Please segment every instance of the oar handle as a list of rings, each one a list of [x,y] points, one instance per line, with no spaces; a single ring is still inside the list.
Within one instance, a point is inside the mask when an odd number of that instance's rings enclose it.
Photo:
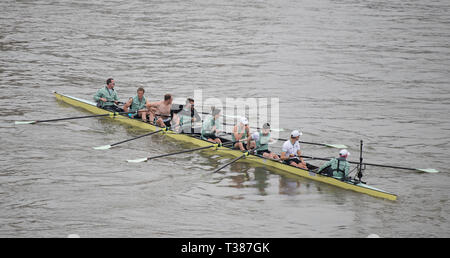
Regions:
[[[122,102],[118,101],[117,100],[117,104],[122,105],[126,103],[124,102]],[[105,103],[115,103],[116,101],[105,101],[107,102],[102,102]]]

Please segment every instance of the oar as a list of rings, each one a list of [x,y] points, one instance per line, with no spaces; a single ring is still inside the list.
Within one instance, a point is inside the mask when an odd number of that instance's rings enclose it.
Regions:
[[[287,130],[283,128],[272,128],[269,130],[274,131],[283,132]],[[222,123],[223,125],[228,126],[235,126],[234,124]],[[255,129],[260,130],[264,128],[256,127],[250,127],[251,129]]]
[[[237,116],[225,115],[222,114],[223,117],[236,118],[241,118],[241,116]],[[210,115],[212,113],[208,112],[210,113],[206,112],[197,112],[200,114]]]
[[[429,168],[425,169],[417,168],[412,168],[396,166],[389,165],[385,165],[369,163],[362,163],[362,165],[366,165],[373,166],[388,168],[399,169],[407,170],[416,171],[427,173],[438,173],[439,171],[435,169]],[[303,158],[307,158],[319,160],[325,160],[327,161],[331,159],[325,158],[321,158],[308,156],[304,156],[302,155]],[[360,162],[347,161],[352,164],[360,164]]]
[[[122,102],[118,101],[117,104],[120,105],[124,105],[125,103],[126,102]],[[115,101],[105,101],[107,102],[102,102],[105,103],[115,103]]]
[[[176,155],[179,154],[187,153],[201,150],[208,149],[214,147],[218,147],[227,145],[232,143],[233,142],[229,142],[221,145],[219,144],[215,144],[203,147],[196,148],[172,153],[159,155],[157,156],[150,157],[137,159],[133,160],[127,160],[127,162],[132,163],[138,163],[145,162],[149,160],[159,158]]]
[[[299,143],[301,143],[315,145],[328,147],[340,149],[344,149],[349,148],[345,145],[341,144],[335,144],[321,143],[307,142],[303,141],[299,141]],[[287,141],[287,139],[283,139],[279,138],[275,140],[286,141]],[[232,135],[232,133],[227,132],[223,132],[223,133],[228,135]]]
[[[288,129],[280,128],[274,128],[270,130],[274,131],[283,132],[287,130]],[[224,117],[234,118],[238,118],[238,119],[242,117],[243,116],[235,116],[225,115],[221,115]],[[234,126],[234,124],[221,123],[224,125],[229,126]],[[250,127],[250,128],[260,130],[264,128],[256,127]],[[198,112],[201,114],[209,115],[211,113],[203,112]]]
[[[345,145],[341,144],[337,144],[321,143],[307,142],[303,141],[299,141],[299,143],[301,143],[313,145],[329,147],[334,148],[340,149],[344,149],[349,148]],[[277,140],[283,141],[287,141],[287,139],[283,139],[279,138]]]
[[[313,145],[323,146],[328,147],[340,149],[344,149],[349,148],[345,145],[341,144],[336,144],[320,143],[308,142],[302,141],[298,141],[301,143]]]
[[[158,133],[162,131],[167,131],[167,128],[165,128],[152,132],[142,135],[129,139],[125,140],[115,143],[114,143],[110,145],[107,145],[95,147],[92,147],[97,150],[107,150],[114,146],[116,146],[120,144],[135,140],[140,138],[152,135]]]
[[[228,163],[213,171],[213,173],[215,173],[232,164],[248,156],[249,156],[249,151],[246,152],[242,155],[234,159]]]
[[[114,117],[118,115],[123,114],[136,113],[134,112],[115,112],[113,113],[104,114],[96,115],[83,116],[75,117],[71,117],[55,119],[45,120],[25,121],[15,121],[15,125],[34,124],[48,122],[53,122],[67,120],[82,119],[86,118],[103,117],[109,116]]]
[[[191,149],[177,152],[166,154],[164,154],[156,156],[144,158],[132,160],[127,160],[127,162],[131,163],[135,163],[146,162],[152,159],[154,159],[171,156],[179,154],[192,152],[201,150],[208,149],[214,147],[218,147],[219,145],[217,144],[213,144],[215,145],[210,145],[208,146]]]

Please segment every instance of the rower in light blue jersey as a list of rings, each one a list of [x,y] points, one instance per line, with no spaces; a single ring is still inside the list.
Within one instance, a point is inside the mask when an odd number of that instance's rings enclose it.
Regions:
[[[270,124],[266,122],[263,126],[262,130],[258,132],[254,132],[248,139],[248,141],[247,145],[250,146],[255,146],[256,155],[262,156],[266,158],[277,160],[281,159],[278,155],[273,152],[272,153],[269,149],[269,143],[272,142]],[[254,144],[251,144],[253,140]]]
[[[191,134],[194,133],[194,123],[197,122],[201,122],[201,118],[198,113],[194,106],[195,102],[193,98],[187,98],[186,103],[180,113],[174,115],[174,119],[176,127],[178,132],[187,134]]]
[[[149,112],[147,108],[149,104],[148,100],[146,99],[144,95],[145,91],[144,88],[140,87],[137,90],[137,95],[134,97],[129,99],[127,103],[125,104],[123,108],[125,112],[137,112],[137,114],[136,115],[132,115],[132,118],[136,117],[141,118],[143,122],[147,122],[147,116]]]
[[[350,164],[347,160],[347,158],[350,154],[346,149],[342,149],[339,153],[339,158],[334,158],[330,160],[323,165],[319,168],[318,173],[337,178],[345,181],[349,173]]]
[[[209,115],[203,123],[201,134],[201,139],[220,144],[222,143],[220,139],[217,135],[222,129],[222,123],[220,119],[221,110],[214,108],[212,110],[212,115]]]
[[[248,118],[242,117],[237,125],[234,126],[232,135],[233,147],[234,149],[238,149],[242,151],[246,151],[251,146],[247,146],[248,140],[247,142],[248,137],[249,139],[250,133],[249,123],[247,119]]]
[[[102,88],[97,91],[93,98],[97,103],[97,107],[99,107],[110,111],[117,112],[121,112],[124,110],[115,105],[119,104],[119,99],[117,93],[114,88],[115,86],[115,82],[113,78],[108,78],[106,82],[106,86]]]

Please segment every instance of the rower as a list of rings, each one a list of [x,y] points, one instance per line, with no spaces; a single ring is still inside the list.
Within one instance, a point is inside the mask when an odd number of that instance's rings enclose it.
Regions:
[[[256,151],[256,155],[262,156],[265,158],[276,160],[279,160],[280,158],[278,155],[273,152],[272,153],[269,149],[269,143],[272,142],[270,131],[271,131],[269,123],[265,123],[263,126],[262,130],[258,132],[254,132],[248,139],[248,141],[247,145],[250,146],[253,144],[250,142],[254,142],[254,146]]]
[[[247,149],[247,140],[249,136],[250,138],[250,129],[249,127],[247,118],[243,117],[242,117],[237,125],[234,126],[232,136],[233,148],[238,149],[242,151],[246,151]]]
[[[342,180],[345,181],[348,176],[349,172],[350,165],[348,161],[347,162],[347,158],[350,154],[346,149],[342,149],[339,153],[339,158],[334,158],[328,161],[323,165],[319,168],[318,173],[321,174],[334,177]],[[344,177],[342,176],[345,175]]]
[[[171,110],[173,99],[172,95],[170,94],[166,94],[163,100],[157,102],[153,102],[148,104],[147,107],[149,109],[150,115],[149,113],[150,122],[151,124],[155,124],[159,126],[160,127],[170,127],[171,125]]]
[[[193,126],[195,122],[200,121],[201,123],[201,118],[198,113],[194,106],[195,101],[191,98],[188,98],[185,105],[180,113],[175,115],[173,119],[177,122],[175,123],[180,126],[180,130],[179,128],[180,133],[190,134],[194,133],[194,126]]]
[[[306,163],[301,156],[300,145],[298,141],[302,133],[297,130],[293,130],[295,131],[292,131],[290,139],[285,142],[282,147],[281,158],[285,164],[286,164],[300,168],[305,169],[307,169]]]
[[[132,115],[130,114],[132,118],[136,117],[141,118],[143,122],[147,122],[147,116],[149,112],[148,112],[147,108],[145,107],[149,105],[149,103],[147,99],[146,99],[144,95],[145,91],[143,87],[139,87],[137,90],[137,95],[134,97],[130,98],[123,108],[125,112],[137,112],[137,114],[136,115]]]
[[[220,120],[220,118],[221,110],[213,107],[212,110],[212,114],[208,116],[204,122],[203,123],[201,133],[201,139],[206,140],[210,142],[221,144],[222,143],[219,137],[217,136],[222,129],[222,124]]]
[[[94,96],[94,99],[97,103],[97,107],[105,109],[114,112],[123,112],[123,109],[122,109],[115,105],[119,104],[119,99],[117,93],[114,89],[115,83],[113,78],[108,78],[106,81],[106,86],[98,90]]]

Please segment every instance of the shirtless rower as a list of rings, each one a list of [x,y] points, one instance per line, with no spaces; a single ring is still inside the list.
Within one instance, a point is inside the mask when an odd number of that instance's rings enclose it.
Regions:
[[[156,102],[148,103],[150,104],[146,106],[150,111],[150,116],[149,114],[150,121],[153,125],[156,121],[156,125],[157,125],[161,127],[170,127],[171,125],[171,110],[173,99],[172,95],[170,94],[166,94],[163,100]]]

